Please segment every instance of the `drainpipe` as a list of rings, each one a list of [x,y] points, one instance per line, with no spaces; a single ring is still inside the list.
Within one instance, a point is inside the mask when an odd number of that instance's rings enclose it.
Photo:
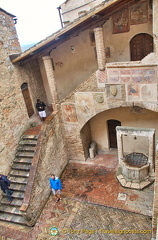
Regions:
[[[62,29],[63,28],[63,24],[61,16],[61,11],[60,13],[61,7],[59,7],[61,6],[57,7],[59,14],[61,25]]]

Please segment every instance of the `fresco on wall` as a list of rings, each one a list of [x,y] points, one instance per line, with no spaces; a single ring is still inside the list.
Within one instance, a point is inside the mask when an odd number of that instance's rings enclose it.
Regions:
[[[130,77],[130,70],[125,70],[127,69],[123,70],[120,70],[120,82],[123,83],[128,83],[129,82],[131,78]]]
[[[111,83],[119,83],[119,74],[120,76],[119,70],[115,69],[117,70],[113,69],[111,71],[111,68],[108,72],[109,80]]]
[[[128,85],[128,95],[137,96],[139,96],[139,92],[138,85]]]
[[[64,116],[64,121],[69,122],[77,122],[77,119],[75,105],[73,104],[65,104],[62,106],[63,118]]]
[[[119,84],[117,85],[118,84],[113,85],[114,84],[110,85],[107,85],[105,89],[106,94],[108,99],[122,100],[122,90],[125,88],[121,88],[123,87]]]
[[[132,7],[131,6],[130,17],[130,21],[131,25],[141,24],[143,23],[147,23],[148,19],[147,3],[145,2],[141,2],[136,4]]]
[[[121,11],[118,12],[112,16],[113,26],[113,34],[127,32],[130,30],[129,17],[129,9],[127,9],[129,8],[125,9]]]
[[[141,91],[142,99],[145,100],[149,100],[150,98],[150,101],[156,101],[157,97],[157,86],[156,84],[150,85],[152,84],[150,84],[142,86]]]
[[[75,93],[75,101],[77,116],[77,118],[79,122],[83,122],[91,116],[94,115],[95,111],[94,106],[94,102],[92,93],[88,92],[79,92]]]
[[[96,111],[96,113],[103,109],[103,108],[106,109],[107,107],[107,103],[105,93],[101,93],[103,92],[99,93],[93,93],[94,105],[94,107]]]
[[[139,85],[133,84],[129,85],[127,87],[127,96],[129,101],[133,101],[140,100],[140,94]]]
[[[140,83],[143,82],[144,79],[142,69],[135,69],[130,71],[131,75],[131,78],[132,82],[136,83]]]
[[[124,84],[129,83],[137,83],[135,84],[141,83],[152,84],[157,83],[157,69],[154,67],[138,67],[136,68],[131,68],[133,69],[127,68],[123,68],[125,69],[119,68],[107,68],[107,78],[105,83],[109,84],[109,83],[113,84],[120,83]]]
[[[143,73],[144,79],[146,83],[157,83],[157,77],[156,70],[154,69],[143,69]]]
[[[107,81],[107,74],[106,70],[102,71],[98,70],[97,72],[96,70],[96,75],[98,83],[106,83]]]

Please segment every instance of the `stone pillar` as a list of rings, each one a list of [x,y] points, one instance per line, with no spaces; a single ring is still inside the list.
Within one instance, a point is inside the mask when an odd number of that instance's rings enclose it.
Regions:
[[[50,56],[43,56],[39,61],[41,73],[43,80],[43,82],[45,89],[48,101],[48,103],[52,105],[54,110],[57,110],[58,98],[57,90],[56,85],[54,74],[51,58]]]
[[[117,131],[117,141],[118,153],[119,165],[122,166],[123,156],[123,149],[122,136],[121,132]]]
[[[149,164],[150,162],[149,174],[150,176],[154,176],[154,136],[156,135],[152,134],[152,136],[149,136]]]
[[[153,0],[153,29],[154,45],[154,51],[156,55],[157,58],[158,56],[158,13],[157,15],[158,11],[158,2],[157,0]]]
[[[157,226],[158,212],[158,142],[157,140],[156,149],[156,154],[155,169],[155,177],[154,192],[153,207],[152,225],[152,239],[155,239],[155,238],[158,240],[158,235],[157,238],[156,235],[157,230],[158,228],[157,229],[158,224]]]
[[[103,35],[103,28],[101,27],[97,27],[99,28],[95,28],[94,31],[95,36],[96,48],[97,53],[98,69],[100,70],[104,70],[105,68],[106,61],[105,50]]]

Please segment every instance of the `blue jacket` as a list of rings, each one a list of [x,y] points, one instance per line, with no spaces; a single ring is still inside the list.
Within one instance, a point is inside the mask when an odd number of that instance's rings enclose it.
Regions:
[[[61,189],[60,190],[62,189],[62,185],[60,179],[59,180],[56,176],[55,179],[50,178],[49,181],[50,179],[50,187],[54,189],[55,190]]]

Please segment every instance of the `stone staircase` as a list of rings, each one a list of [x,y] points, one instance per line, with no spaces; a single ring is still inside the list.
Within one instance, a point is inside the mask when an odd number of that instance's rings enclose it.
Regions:
[[[12,222],[13,223],[19,224],[26,225],[23,217],[21,213],[20,208],[23,202],[24,196],[25,191],[26,187],[33,158],[37,142],[38,136],[39,135],[23,135],[22,139],[21,140],[17,149],[16,157],[13,162],[10,173],[8,177],[11,183],[10,188],[13,192],[12,197],[13,199],[10,205],[9,202],[5,194],[3,194],[3,195],[0,206],[0,221]]]

